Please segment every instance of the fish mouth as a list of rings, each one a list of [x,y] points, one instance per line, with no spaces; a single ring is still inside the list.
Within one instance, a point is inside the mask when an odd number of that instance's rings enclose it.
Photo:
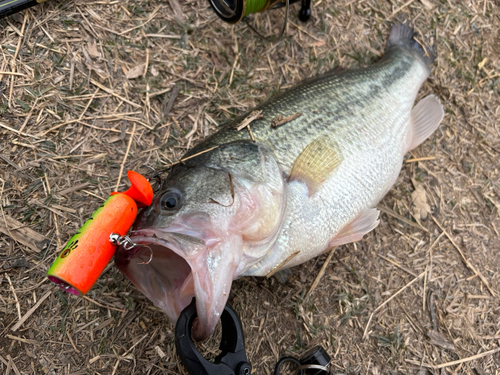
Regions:
[[[181,254],[178,244],[171,239],[158,237],[155,231],[137,231],[132,233],[130,237],[133,243],[138,245],[127,251],[122,245],[117,250],[115,260],[117,266],[153,303],[167,314],[174,323],[180,313],[191,301],[194,296],[193,288],[190,284],[192,270],[188,263]]]
[[[187,233],[171,232],[153,229],[142,229],[132,232],[130,238],[136,246],[128,251],[121,245],[117,250],[115,257],[115,264],[134,284],[143,293],[175,323],[183,309],[191,303],[193,297],[196,297],[198,319],[193,328],[192,335],[195,340],[203,340],[210,336],[213,331],[226,304],[238,260],[224,255],[227,244],[214,238],[206,239],[201,239],[192,232]],[[218,271],[221,267],[223,272]]]

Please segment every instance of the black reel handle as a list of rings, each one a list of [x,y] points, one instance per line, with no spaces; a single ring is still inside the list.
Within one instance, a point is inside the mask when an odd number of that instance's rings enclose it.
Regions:
[[[45,1],[47,0],[0,0],[0,19],[11,15],[33,6]]]
[[[191,331],[193,323],[197,316],[196,307],[196,301],[194,297],[192,302],[182,311],[176,324],[175,331],[175,345],[182,363],[191,375],[251,375],[251,366],[248,362],[245,350],[244,340],[244,336],[241,322],[237,314],[228,303],[225,308],[221,316],[222,330],[222,338],[219,348],[222,352],[215,358],[214,362],[210,362],[199,353],[191,336]]]

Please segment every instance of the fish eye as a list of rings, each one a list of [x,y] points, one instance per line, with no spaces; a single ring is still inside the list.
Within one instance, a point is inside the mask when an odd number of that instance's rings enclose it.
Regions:
[[[173,211],[179,209],[181,205],[181,197],[182,199],[180,192],[179,192],[175,190],[170,190],[165,193],[164,193],[160,199],[160,208],[163,210],[169,211]]]

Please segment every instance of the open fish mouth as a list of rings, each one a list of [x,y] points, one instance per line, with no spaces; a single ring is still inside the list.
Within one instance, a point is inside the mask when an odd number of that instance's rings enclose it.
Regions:
[[[117,249],[115,260],[117,266],[153,303],[167,314],[174,323],[180,313],[191,301],[195,295],[193,285],[192,270],[189,264],[182,255],[178,241],[175,241],[175,234],[163,233],[151,230],[142,230],[131,233],[131,239],[136,246],[127,251],[122,245]]]
[[[132,232],[130,237],[133,243],[138,245],[127,251],[122,245],[118,248],[115,257],[115,264],[134,284],[143,293],[175,323],[183,309],[191,303],[193,297],[196,297],[198,319],[194,326],[193,337],[197,340],[202,340],[211,335],[227,301],[235,270],[239,259],[231,259],[223,254],[227,247],[222,242],[215,239],[200,240],[192,232],[186,233],[170,232],[154,229],[142,229]],[[219,275],[213,271],[221,266],[227,271]]]

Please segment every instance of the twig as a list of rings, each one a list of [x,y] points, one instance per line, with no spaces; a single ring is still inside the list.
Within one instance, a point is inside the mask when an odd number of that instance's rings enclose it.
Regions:
[[[180,92],[179,86],[175,85],[170,92],[170,96],[169,96],[167,105],[164,113],[165,117],[168,117],[168,115],[172,109],[174,105],[175,101],[176,98],[177,100],[177,95],[179,95],[179,90]],[[153,97],[153,95],[150,95],[150,97]]]
[[[375,309],[371,314],[368,321],[363,334],[363,337],[366,337],[368,328],[375,313],[378,311],[389,302],[402,292],[407,288],[423,277],[426,271],[422,272],[422,273],[407,284],[390,297]]]
[[[19,135],[25,136],[37,139],[40,139],[40,137],[25,133],[19,133],[18,130],[17,130],[6,125],[0,122],[0,127],[2,127],[8,130],[18,134]]]
[[[410,163],[429,160],[434,160],[437,158],[434,156],[429,156],[427,157],[414,158],[408,159],[404,162],[406,163]]]
[[[417,276],[415,273],[408,269],[402,266],[398,263],[390,259],[385,257],[380,254],[377,254],[378,256],[394,265],[414,277],[418,277]]]
[[[8,274],[6,273],[5,275],[8,281],[12,292],[14,296],[15,302],[16,300],[16,305],[19,319],[21,320],[22,319],[21,314],[19,301],[17,295],[13,286],[10,278]]]
[[[228,86],[231,86],[233,78],[234,72],[234,68],[235,70],[236,65],[241,53],[238,53],[234,61],[231,71],[230,75],[229,84]]]
[[[336,247],[334,247],[330,252],[314,281],[307,293],[304,299],[305,300],[312,292],[317,286],[319,282],[324,274],[326,270],[326,269],[330,262],[336,249]]]
[[[20,319],[18,323],[17,323],[11,328],[14,332],[21,327],[21,326],[38,308],[50,295],[52,292],[50,289],[48,292],[43,295],[31,309],[27,311],[25,315]]]
[[[141,342],[147,337],[149,336],[149,332],[148,334],[146,334],[140,339],[130,348],[121,356],[118,359],[113,369],[112,375],[114,375],[116,371],[120,361],[131,351]]]
[[[159,6],[155,9],[154,9],[151,15],[145,22],[140,25],[136,26],[122,32],[121,32],[117,34],[122,36],[136,29],[141,28],[151,21],[156,15],[160,9],[162,7],[160,6]]]
[[[78,350],[71,337],[68,330],[66,330],[66,333],[69,340],[74,349],[77,353],[80,353],[80,350]]]
[[[424,227],[415,223],[396,213],[386,207],[379,204],[375,207],[384,213],[393,217],[407,224],[419,229],[423,230],[428,233],[430,232]]]
[[[143,74],[143,78],[145,78],[146,75],[148,70],[149,60],[149,50],[150,49],[146,48],[146,60]]]
[[[298,113],[288,116],[284,118],[283,117],[282,115],[277,116],[276,118],[272,120],[271,125],[272,128],[277,128],[277,127],[287,123],[301,116],[302,114],[303,113],[299,112]]]
[[[26,76],[26,75],[22,73],[12,72],[4,71],[0,71],[0,78],[3,75],[7,75],[22,76]]]
[[[7,357],[8,361],[9,359],[9,364],[12,364],[12,368],[14,371],[16,375],[21,375],[12,357],[8,354]],[[5,373],[8,374],[8,372]]]
[[[423,290],[422,297],[423,295],[422,306],[423,307],[422,311],[425,311],[426,305],[426,292],[427,280],[429,272],[429,266],[430,265],[426,266],[424,278]]]
[[[406,362],[415,364],[420,365],[424,367],[435,369],[439,369],[452,366],[463,363],[472,361],[490,355],[500,352],[500,347],[496,348],[489,351],[478,354],[465,358],[449,362],[444,363],[437,365],[422,363],[412,360],[407,359]]]
[[[209,148],[203,151],[197,153],[193,155],[191,155],[185,158],[178,160],[180,161],[174,164],[177,164],[181,162],[184,162],[190,159],[200,155],[208,152],[219,147],[220,146],[215,146],[210,148]]]
[[[83,298],[92,303],[97,305],[98,306],[112,310],[118,311],[121,312],[125,312],[125,310],[120,309],[113,307],[101,304],[96,301],[92,299],[87,296],[84,295]]]
[[[196,119],[195,119],[193,127],[189,133],[184,136],[185,140],[189,138],[196,133],[198,127],[198,123],[200,119],[202,111],[203,111],[204,107],[202,106],[201,106],[198,112]]]
[[[262,111],[259,110],[253,111],[236,127],[237,131],[239,131],[244,128],[248,126],[249,124],[255,120],[259,119],[263,119],[265,117],[262,115]]]
[[[0,224],[0,231],[5,232],[2,230],[4,226],[5,224],[6,234],[12,238],[16,243],[18,242],[16,238],[12,234],[7,223],[7,219],[3,209],[2,198],[3,193],[5,184],[4,180],[0,178],[0,180],[2,184],[0,191],[0,209],[2,216],[4,224],[4,225]],[[10,277],[9,279],[9,284],[10,282]],[[17,302],[17,298],[16,296],[16,300]],[[19,311],[19,307],[18,305],[18,309]],[[14,294],[15,296],[15,291]],[[19,314],[20,316],[20,311]]]
[[[252,141],[255,142],[255,138],[252,131],[250,126],[247,126],[246,128]]]
[[[120,170],[117,182],[115,189],[115,191],[118,191],[119,186],[123,171],[124,166],[126,162],[130,149],[133,139],[136,127],[136,125],[134,122],[133,126],[132,133],[130,137],[126,152],[123,159],[122,163],[120,167]]]
[[[476,269],[465,257],[462,251],[458,245],[457,245],[453,239],[447,232],[433,216],[431,214],[431,217],[436,224],[442,231],[450,241],[457,250],[462,258],[467,267],[473,271],[481,280],[486,287],[492,295],[492,296],[496,296],[496,294],[482,274],[478,271]]]
[[[8,334],[4,336],[8,338],[10,338],[8,339],[19,341],[24,343],[36,345],[40,346],[41,345],[38,341],[34,340],[27,339],[20,337],[15,336]]]
[[[32,115],[32,114],[35,109],[36,105],[38,101],[38,97],[34,99],[36,100],[35,101],[32,107],[20,129],[18,130],[18,134],[21,135],[24,129]]]
[[[301,252],[299,251],[296,252],[292,254],[283,261],[276,267],[266,275],[266,278],[270,278],[272,276],[281,269],[292,259]]]
[[[141,106],[119,95],[111,89],[101,84],[93,79],[90,79],[90,82],[96,86],[104,91],[133,106],[137,108],[141,108]]]
[[[83,192],[87,194],[95,197],[103,201],[106,201],[106,199],[94,193],[90,192],[86,190],[82,190]]]
[[[85,188],[89,186],[91,184],[87,182],[83,182],[85,183],[78,184],[66,189],[56,192],[57,195],[65,195]]]
[[[400,11],[406,7],[414,2],[416,0],[410,0],[404,4],[392,12],[392,13],[386,20],[390,19],[391,18],[395,15]]]
[[[81,121],[83,118],[86,112],[93,101],[98,92],[100,88],[98,87],[92,95],[88,102],[86,106],[81,113],[77,121]]]
[[[181,39],[182,37],[181,35],[177,35],[161,34],[145,34],[145,37],[165,38],[168,39]]]
[[[24,32],[28,16],[28,13],[25,13],[21,30],[16,50],[12,60],[12,73],[15,73],[16,68],[16,64],[15,61],[17,58],[21,45],[24,36]],[[8,104],[9,108],[11,108],[11,104],[13,92],[14,85],[15,75],[11,75],[11,83],[9,95]]]

